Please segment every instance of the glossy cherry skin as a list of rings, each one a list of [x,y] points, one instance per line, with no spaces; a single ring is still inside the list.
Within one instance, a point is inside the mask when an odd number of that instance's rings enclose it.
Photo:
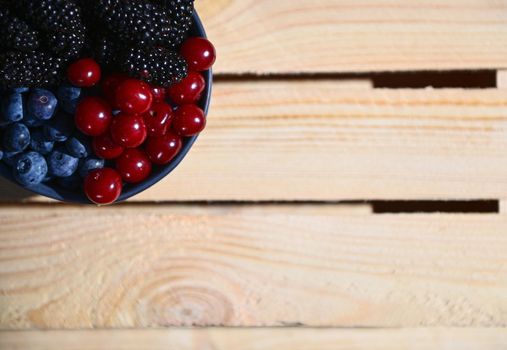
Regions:
[[[151,162],[145,152],[139,149],[131,148],[133,149],[127,149],[121,156],[116,159],[116,168],[120,174],[123,180],[128,183],[138,183],[143,181],[150,175],[152,168]]]
[[[124,147],[117,145],[112,139],[108,132],[104,134],[93,138],[92,143],[92,147],[95,155],[99,157],[107,160],[114,159],[120,156],[124,152]]]
[[[134,79],[127,79],[120,83],[116,91],[115,100],[119,109],[128,114],[141,114],[146,112],[151,106],[153,99],[153,95],[150,86],[146,83],[140,80]]]
[[[84,181],[84,191],[89,200],[97,204],[102,205],[110,204],[116,201],[120,195],[122,190],[122,182],[120,174],[116,170],[109,168],[103,168],[91,171],[86,177]]]
[[[147,136],[147,131],[143,116],[138,115],[133,115],[121,113],[115,116],[111,124],[110,131],[112,139],[115,143],[126,148],[134,148],[140,146],[145,140]]]
[[[153,101],[156,102],[162,102],[164,101],[166,96],[166,92],[164,88],[159,86],[151,86],[151,90],[153,97]]]
[[[149,111],[144,114],[144,120],[147,128],[148,136],[163,136],[167,131],[169,127],[172,122],[174,114],[172,109],[170,105],[161,101],[160,103],[153,103]]]
[[[99,82],[101,77],[101,68],[94,59],[88,58],[84,58],[76,61],[69,66],[67,70],[67,78],[72,85],[79,87],[89,87],[93,86]]]
[[[184,42],[181,48],[181,54],[185,59],[188,65],[189,71],[204,71],[210,69],[214,63],[216,59],[216,52],[214,47],[211,42],[204,38],[195,37],[189,39]]]
[[[78,129],[83,133],[90,136],[97,136],[103,134],[108,128],[112,119],[111,106],[103,98],[92,96],[88,96],[79,102],[76,109],[75,118],[75,123]]]
[[[178,135],[183,136],[191,136],[195,135],[199,133],[205,128],[206,124],[206,119],[203,111],[198,107],[194,105],[183,105],[178,108],[175,112],[175,116],[172,124],[172,128]]]
[[[103,81],[101,85],[102,89],[104,95],[107,100],[112,106],[117,108],[118,106],[116,102],[116,91],[118,87],[122,82],[129,77],[124,74],[119,73],[115,73],[106,77]]]
[[[166,135],[159,137],[152,137],[148,138],[145,144],[145,151],[152,163],[160,165],[164,165],[168,163],[178,154],[182,147],[182,141],[180,137],[172,133],[167,133]]]
[[[197,102],[200,98],[205,88],[205,81],[201,74],[196,72],[189,72],[187,76],[180,82],[171,86],[168,90],[169,98],[175,103],[180,105],[185,104],[191,104]]]

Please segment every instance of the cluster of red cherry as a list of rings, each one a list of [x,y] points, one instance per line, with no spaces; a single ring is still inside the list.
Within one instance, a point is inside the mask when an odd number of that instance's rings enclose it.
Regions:
[[[89,96],[82,99],[77,106],[75,116],[75,124],[82,133],[92,137],[92,147],[95,155],[106,160],[114,160],[115,168],[109,167],[92,170],[84,179],[84,192],[91,201],[98,204],[110,204],[117,200],[121,193],[123,182],[133,184],[143,182],[151,173],[153,165],[166,165],[177,155],[182,146],[182,138],[198,134],[205,128],[206,122],[205,114],[196,104],[205,89],[205,80],[199,72],[209,70],[215,61],[215,49],[208,40],[201,38],[190,38],[183,44],[181,52],[189,67],[189,75],[180,82],[166,89],[150,85],[143,81],[130,78],[122,74],[112,74],[103,79],[102,85],[103,96]],[[85,58],[72,63],[67,72],[67,77],[71,84],[80,87],[91,87],[100,82],[102,73],[100,67],[93,59]],[[166,101],[166,96],[177,107],[173,109]]]

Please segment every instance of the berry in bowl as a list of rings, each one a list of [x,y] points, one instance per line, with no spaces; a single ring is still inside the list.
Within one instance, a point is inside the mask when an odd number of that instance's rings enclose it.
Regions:
[[[0,57],[0,176],[35,193],[64,202],[107,204],[125,200],[145,190],[170,173],[182,160],[206,125],[206,115],[210,100],[212,77],[211,68],[215,60],[215,49],[207,39],[191,0],[18,0],[0,2],[0,22],[4,40]]]

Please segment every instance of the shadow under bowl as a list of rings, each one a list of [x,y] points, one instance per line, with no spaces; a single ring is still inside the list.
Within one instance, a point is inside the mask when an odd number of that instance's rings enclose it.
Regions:
[[[198,136],[184,138],[182,148],[179,154],[168,164],[164,166],[154,166],[151,175],[144,182],[137,184],[124,184],[123,190],[117,202],[124,201],[136,195],[154,185],[174,170],[184,158],[191,148]],[[22,188],[33,193],[64,202],[72,203],[93,204],[88,199],[81,188],[74,190],[68,190],[58,185],[54,180],[49,183],[44,183],[34,186]],[[209,70],[202,73],[205,79],[206,87],[202,97],[197,105],[207,114],[211,96],[212,80],[212,71]],[[207,37],[203,26],[197,13],[194,11],[193,20],[193,24],[190,33],[190,37]],[[12,173],[12,169],[0,161],[0,175],[19,188],[20,185],[16,182]]]

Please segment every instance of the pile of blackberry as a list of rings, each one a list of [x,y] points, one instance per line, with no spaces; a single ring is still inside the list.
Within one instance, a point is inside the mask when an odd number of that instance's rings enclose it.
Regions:
[[[0,45],[0,89],[7,90],[19,87],[51,87],[59,84],[65,75],[65,70],[71,62],[81,57],[93,57],[99,62],[105,71],[121,72],[155,85],[166,87],[182,80],[187,74],[187,65],[178,52],[179,47],[186,38],[191,25],[194,8],[194,0],[0,0],[0,34],[2,38]]]

